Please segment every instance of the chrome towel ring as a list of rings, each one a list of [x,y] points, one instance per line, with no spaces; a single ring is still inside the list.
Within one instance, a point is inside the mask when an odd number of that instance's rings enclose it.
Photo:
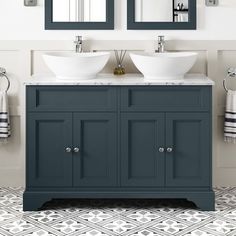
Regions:
[[[6,70],[5,69],[0,67],[0,78],[5,78],[6,79],[8,84],[7,83],[7,87],[6,91],[7,93],[10,87],[10,81],[7,75],[6,74]]]
[[[226,84],[227,78],[232,78],[236,77],[236,69],[234,68],[229,68],[227,72],[227,76],[223,81],[223,86],[226,92],[228,92],[228,89]]]

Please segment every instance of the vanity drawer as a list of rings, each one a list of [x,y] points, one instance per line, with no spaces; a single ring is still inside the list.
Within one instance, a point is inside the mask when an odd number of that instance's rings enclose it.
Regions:
[[[126,112],[139,111],[195,111],[209,111],[211,106],[211,86],[158,86],[150,87],[148,86],[144,87],[138,86],[136,87],[126,87],[121,89],[121,110]]]
[[[101,111],[116,111],[117,105],[117,92],[116,88],[112,87],[108,87],[102,86],[103,87],[95,86],[27,86],[27,110],[30,111],[94,111],[92,112]]]

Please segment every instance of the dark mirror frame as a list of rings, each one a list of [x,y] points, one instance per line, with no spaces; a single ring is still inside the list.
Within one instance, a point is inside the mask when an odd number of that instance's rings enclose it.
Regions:
[[[54,22],[52,21],[53,17],[53,0],[45,0],[45,29],[48,30],[100,30],[102,29],[107,30],[114,29],[114,0],[106,0],[106,22]]]
[[[153,30],[157,29],[166,30],[192,30],[196,29],[196,19],[197,17],[196,0],[188,0],[189,2],[189,8],[188,6],[189,14],[189,21],[187,22],[135,22],[135,0],[127,0],[127,29],[130,30]]]

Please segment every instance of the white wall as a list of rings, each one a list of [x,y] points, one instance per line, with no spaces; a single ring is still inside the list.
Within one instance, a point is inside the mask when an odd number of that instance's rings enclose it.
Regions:
[[[163,34],[169,37],[169,39],[188,39],[193,40],[202,39],[206,40],[211,39],[211,40],[222,39],[236,39],[236,32],[235,28],[236,16],[236,0],[220,0],[220,4],[219,7],[205,7],[205,0],[197,0],[198,4],[198,31],[159,31],[155,30],[147,31],[126,31],[126,6],[127,0],[115,0],[116,15],[115,20],[115,30],[105,31],[44,31],[44,0],[39,0],[39,6],[35,7],[23,7],[23,0],[0,0],[0,40],[16,40],[20,39],[35,40],[43,39],[52,40],[52,39],[61,40],[65,39],[72,40],[76,34],[83,34],[87,39],[116,40],[129,40],[133,39],[137,40],[149,40],[156,39],[158,34]]]

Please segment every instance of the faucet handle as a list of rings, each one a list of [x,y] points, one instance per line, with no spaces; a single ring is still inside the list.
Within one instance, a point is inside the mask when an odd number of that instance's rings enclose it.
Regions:
[[[166,36],[161,35],[159,36],[158,37],[158,41],[164,41],[165,37]]]
[[[82,36],[76,36],[76,41],[82,41]]]

